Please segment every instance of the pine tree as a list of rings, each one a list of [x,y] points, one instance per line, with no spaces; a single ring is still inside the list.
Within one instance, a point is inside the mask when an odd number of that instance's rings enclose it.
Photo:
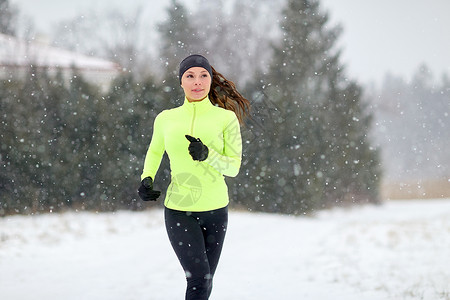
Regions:
[[[335,44],[340,32],[340,27],[327,28],[328,14],[320,12],[318,0],[289,0],[283,12],[283,18],[280,24],[282,32],[282,41],[274,46],[273,58],[268,75],[263,81],[266,99],[279,109],[280,115],[267,125],[256,147],[264,147],[265,151],[255,152],[258,165],[255,171],[261,175],[256,176],[259,183],[258,200],[254,205],[254,209],[298,214],[307,211],[343,201],[352,193],[355,199],[356,190],[365,190],[359,186],[364,183],[357,179],[366,177],[359,175],[355,178],[354,174],[366,174],[365,167],[372,167],[369,171],[378,177],[376,154],[366,150],[370,148],[366,139],[368,124],[360,126],[362,122],[369,122],[360,106],[361,91],[357,84],[347,82],[339,61],[339,51],[335,49]],[[377,188],[376,184],[369,187],[376,192],[368,197],[367,192],[363,191],[356,196],[375,201]],[[366,164],[360,150],[362,146],[366,152],[367,159],[373,164]],[[342,176],[350,176],[350,180],[335,181]],[[355,120],[364,120],[356,125]]]
[[[0,80],[0,116],[1,120],[0,125],[0,217],[7,213],[14,211],[15,205],[17,198],[13,196],[16,188],[17,190],[16,180],[20,174],[19,168],[16,164],[16,159],[19,155],[16,147],[19,143],[20,139],[16,133],[20,118],[16,112],[19,103],[18,94],[24,85],[20,82],[8,80]]]
[[[130,208],[137,209],[141,207],[143,201],[136,201],[137,194],[136,189],[139,183],[144,159],[151,137],[153,122],[157,114],[167,107],[161,96],[161,90],[151,77],[142,82],[137,81],[131,74],[124,74],[115,80],[110,91],[102,100],[105,112],[101,114],[100,121],[102,128],[97,140],[102,164],[100,177],[101,185],[97,190],[99,199],[103,199],[113,208]],[[158,178],[159,185],[162,178]]]
[[[159,31],[161,35],[162,42],[162,46],[160,50],[161,61],[163,65],[164,80],[163,81],[164,85],[163,90],[167,96],[167,99],[173,104],[180,104],[184,98],[178,77],[178,73],[179,63],[188,55],[193,54],[194,46],[198,44],[198,39],[188,17],[188,13],[184,6],[176,0],[172,0],[171,5],[167,10],[168,16],[166,20],[159,25]]]
[[[20,213],[41,211],[51,207],[57,207],[59,197],[54,194],[55,188],[55,180],[53,168],[58,150],[53,143],[56,130],[53,124],[62,120],[54,113],[58,108],[50,92],[51,81],[46,71],[31,67],[25,73],[25,80],[16,79],[5,82],[7,88],[1,96],[4,116],[3,126],[6,134],[2,136],[2,156],[5,178],[2,184],[5,189],[2,188],[2,199],[11,199],[4,209],[5,213],[15,212]]]

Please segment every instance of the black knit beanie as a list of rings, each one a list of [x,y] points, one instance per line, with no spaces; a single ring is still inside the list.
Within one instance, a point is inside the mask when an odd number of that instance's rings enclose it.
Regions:
[[[201,55],[197,54],[196,54],[186,57],[180,64],[179,73],[179,77],[180,83],[181,85],[181,80],[184,73],[189,69],[193,67],[201,67],[207,70],[212,78],[213,77],[212,73],[212,69],[207,59]]]

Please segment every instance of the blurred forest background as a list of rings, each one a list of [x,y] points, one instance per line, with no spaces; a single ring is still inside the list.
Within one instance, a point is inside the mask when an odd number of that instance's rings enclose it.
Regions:
[[[103,16],[87,14],[61,23],[54,31],[51,45],[118,63],[122,68],[106,88],[93,83],[76,67],[54,71],[34,63],[31,56],[27,68],[1,63],[0,77],[0,215],[75,210],[113,211],[120,209],[141,209],[162,204],[144,203],[136,195],[145,155],[151,136],[154,117],[161,111],[181,104],[183,95],[177,76],[179,62],[190,53],[205,54],[216,69],[234,82],[252,104],[252,117],[242,129],[244,144],[243,163],[238,177],[228,179],[232,205],[254,211],[300,214],[331,206],[370,202],[375,204],[388,197],[409,198],[449,197],[450,157],[448,153],[450,137],[449,131],[450,79],[447,73],[436,79],[426,65],[419,65],[410,83],[389,74],[381,86],[363,86],[347,74],[337,46],[342,27],[329,25],[329,13],[314,0],[283,0],[280,9],[274,9],[268,0],[260,1],[256,7],[251,1],[236,1],[226,9],[222,1],[204,1],[194,14],[188,12],[181,1],[172,0],[166,10],[167,18],[155,28],[141,28],[139,8],[130,14],[115,10],[105,11]],[[0,0],[0,34],[34,43],[35,37],[32,26],[20,30],[18,9],[5,0]],[[164,191],[170,180],[169,163],[165,157],[155,180],[156,187]],[[149,50],[147,30],[158,30],[157,55]],[[268,15],[277,22],[267,22]]]

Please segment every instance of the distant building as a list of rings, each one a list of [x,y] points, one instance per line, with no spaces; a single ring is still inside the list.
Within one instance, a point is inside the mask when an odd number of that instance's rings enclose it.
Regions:
[[[45,69],[51,74],[55,74],[60,70],[68,82],[73,74],[72,69],[76,68],[79,73],[88,81],[99,86],[104,90],[108,88],[113,80],[121,71],[120,66],[113,62],[53,47],[43,43],[23,41],[11,36],[0,34],[0,78],[13,78],[24,74],[31,65],[39,69]]]

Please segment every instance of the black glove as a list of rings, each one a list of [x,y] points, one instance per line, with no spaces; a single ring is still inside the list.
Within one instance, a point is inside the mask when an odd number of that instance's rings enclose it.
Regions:
[[[156,201],[159,196],[160,196],[161,192],[153,190],[153,181],[151,177],[146,177],[141,181],[141,185],[138,190],[139,197],[144,201]]]
[[[189,152],[193,159],[194,160],[200,161],[204,161],[208,156],[209,151],[207,146],[203,144],[200,138],[195,138],[189,135],[185,135],[185,136],[190,143],[189,147],[188,148]]]

